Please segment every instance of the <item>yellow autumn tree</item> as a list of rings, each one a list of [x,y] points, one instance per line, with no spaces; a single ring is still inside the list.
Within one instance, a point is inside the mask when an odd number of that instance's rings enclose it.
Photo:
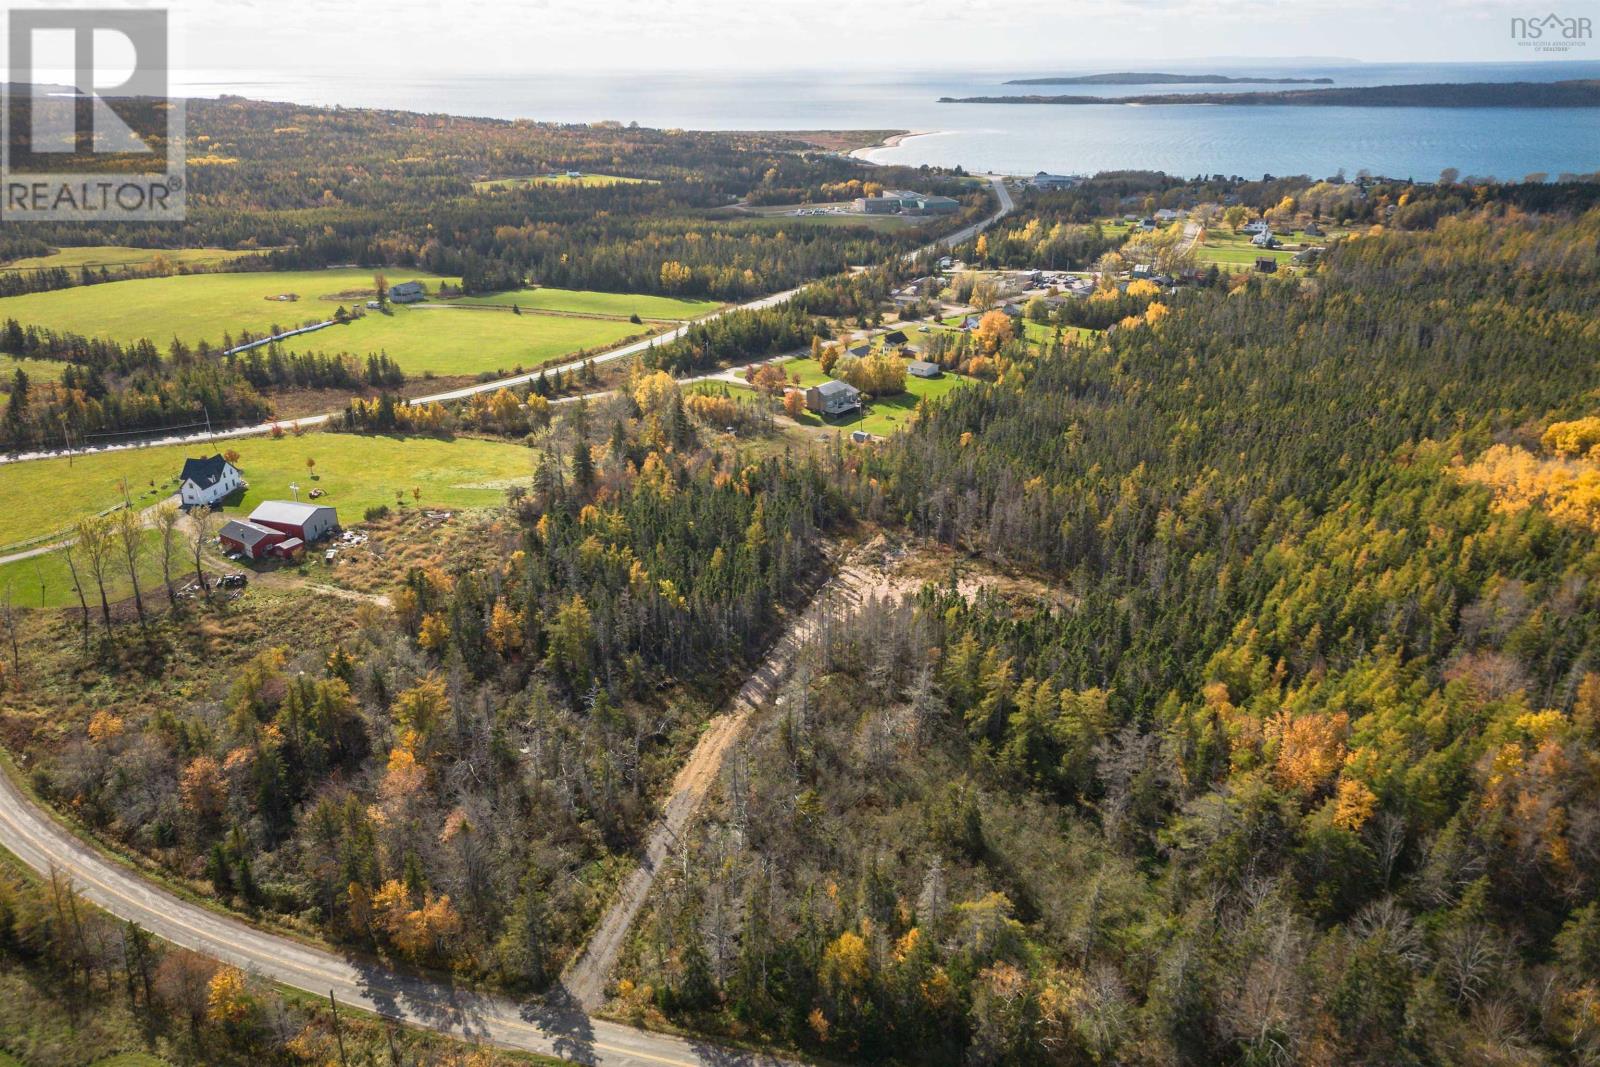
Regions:
[[[207,1016],[213,1023],[228,1025],[241,1023],[248,1019],[253,1010],[253,1002],[249,995],[244,974],[236,967],[224,966],[213,975],[208,985],[207,998]]]

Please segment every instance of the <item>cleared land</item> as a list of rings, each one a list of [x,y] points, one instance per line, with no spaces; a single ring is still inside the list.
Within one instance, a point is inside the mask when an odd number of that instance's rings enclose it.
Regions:
[[[359,320],[297,337],[284,343],[285,351],[350,351],[362,355],[384,351],[410,375],[463,376],[502,370],[528,369],[583,349],[599,349],[647,332],[648,328],[618,319],[533,314],[515,315],[457,309],[396,306],[388,313],[369,312]]]
[[[21,323],[125,342],[148,338],[164,348],[175,337],[193,345],[204,339],[219,345],[226,334],[238,338],[245,330],[257,335],[330,318],[339,306],[359,307],[374,295],[374,272],[360,268],[322,271],[225,273],[132,280],[0,299],[0,318],[15,318]],[[536,365],[581,349],[605,347],[644,331],[631,323],[548,315],[511,316],[396,306],[392,314],[370,313],[349,325],[332,327],[294,339],[285,346],[294,351],[387,352],[408,374],[465,375]],[[425,272],[385,272],[390,284],[415,279],[435,285],[440,279]],[[572,302],[592,294],[571,294]]]
[[[797,421],[806,426],[837,428],[846,431],[862,430],[878,436],[887,436],[908,424],[922,399],[936,400],[967,384],[971,380],[946,371],[940,378],[930,380],[907,376],[905,392],[869,401],[864,415],[837,420],[825,420],[809,411],[802,414]],[[785,372],[792,377],[798,374],[802,387],[816,385],[829,379],[815,359],[806,358],[788,361],[782,365]]]
[[[358,305],[373,296],[374,271],[360,268],[321,271],[255,272],[196,275],[122,281],[0,299],[0,318],[16,318],[19,322],[129,343],[146,337],[163,346],[175,337],[192,344],[203,339],[218,344],[225,332],[236,336],[246,330],[262,336],[275,325],[288,328],[329,318],[338,306]],[[414,279],[435,283],[438,277],[421,272],[384,272],[391,284]]]
[[[242,257],[261,254],[255,250],[233,250],[216,248],[162,249],[107,245],[58,248],[47,256],[20,258],[0,265],[0,272],[46,268],[97,268],[145,267],[160,258],[174,265],[211,265]]]
[[[585,187],[596,187],[623,184],[660,184],[652,179],[586,173],[574,178],[561,174],[506,177],[473,182],[473,189],[480,192],[494,189],[522,187],[537,185],[571,185]]]
[[[633,313],[645,319],[688,320],[708,314],[723,306],[716,301],[684,299],[665,296],[587,291],[541,287],[516,290],[488,295],[462,297],[452,302],[471,305],[516,306],[524,310],[554,311],[626,318]]]
[[[61,361],[32,359],[12,356],[0,352],[0,393],[8,392],[16,370],[24,370],[31,382],[59,380],[67,364]]]
[[[230,515],[247,513],[264,499],[291,498],[290,483],[297,484],[303,501],[314,487],[324,491],[318,502],[337,507],[343,525],[359,524],[367,508],[377,506],[457,509],[493,505],[503,500],[506,487],[531,477],[532,453],[519,445],[480,439],[310,433],[300,436],[250,438],[232,443],[249,486],[242,498],[229,500],[224,511]],[[211,454],[205,447],[166,446],[77,457],[70,466],[62,458],[0,466],[0,495],[13,504],[0,512],[0,545],[64,530],[78,519],[116,505],[123,499],[117,482],[126,477],[134,508],[147,508],[177,491],[176,478],[185,457]],[[19,606],[41,606],[40,579],[44,581],[43,606],[57,607],[77,604],[62,553],[54,552],[0,566],[0,590],[10,583]],[[159,579],[160,569],[153,551],[148,553],[141,581]],[[129,584],[120,577],[112,584],[113,596],[127,593]],[[157,539],[152,531],[146,535],[152,551]],[[306,467],[307,458],[316,459],[315,468]]]
[[[422,488],[420,504],[429,507],[469,507],[497,503],[511,482],[531,476],[532,454],[520,445],[481,439],[311,433],[300,436],[256,437],[221,444],[240,453],[239,466],[250,485],[241,502],[230,502],[227,512],[248,511],[263,499],[290,497],[289,483],[299,484],[303,500],[313,487],[325,492],[319,501],[339,508],[343,523],[358,522],[365,507],[395,503],[398,491],[410,507],[412,487]],[[213,447],[173,445],[66,458],[55,458],[0,466],[0,493],[9,505],[0,511],[0,545],[62,529],[84,516],[115,506],[124,499],[117,483],[126,478],[134,507],[146,508],[176,491],[176,478],[186,457],[213,454]],[[314,469],[306,468],[307,457],[317,460]]]

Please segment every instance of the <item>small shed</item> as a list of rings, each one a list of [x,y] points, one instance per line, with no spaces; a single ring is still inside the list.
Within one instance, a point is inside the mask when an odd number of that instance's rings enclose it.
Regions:
[[[1258,257],[1255,261],[1255,271],[1262,273],[1275,273],[1277,270],[1277,260],[1272,257]]]
[[[906,370],[910,375],[925,379],[933,379],[941,376],[942,370],[939,364],[930,361],[920,360],[913,360],[908,363]]]

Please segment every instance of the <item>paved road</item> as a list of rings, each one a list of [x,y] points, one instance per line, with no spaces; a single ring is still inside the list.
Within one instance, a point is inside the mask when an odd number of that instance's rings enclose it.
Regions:
[[[523,374],[412,399],[415,404],[460,400],[478,393],[496,391],[503,387],[531,382],[542,374],[566,374],[582,368],[585,363],[602,364],[639,354],[658,344],[672,341],[683,335],[692,323],[685,323],[653,337],[560,365],[547,365]],[[322,426],[337,416],[331,412],[291,420],[271,421],[251,426],[104,446],[92,449],[77,449],[76,453],[115,451],[169,444],[186,444],[233,439],[270,433],[275,425],[283,430],[306,429]],[[991,215],[906,255],[907,262],[922,252],[955,245],[970,239],[1014,209],[1014,203],[1000,175],[989,175],[990,180],[1000,204],[999,209]],[[799,291],[797,287],[716,312],[697,321],[702,322],[739,310],[750,310],[771,307],[786,301]],[[67,455],[66,449],[0,456],[0,464]]]
[[[732,1051],[708,1043],[648,1032],[590,1017],[566,999],[553,1005],[528,1004],[458,989],[432,979],[393,971],[379,962],[352,955],[344,956],[262,931],[237,920],[183,900],[145,881],[141,876],[105,858],[56,823],[25,797],[5,774],[0,774],[0,843],[38,871],[58,870],[69,876],[86,898],[118,917],[131,920],[163,939],[324,998],[331,989],[339,1001],[397,1020],[464,1038],[605,1067],[789,1067],[788,1062],[766,1055]]]

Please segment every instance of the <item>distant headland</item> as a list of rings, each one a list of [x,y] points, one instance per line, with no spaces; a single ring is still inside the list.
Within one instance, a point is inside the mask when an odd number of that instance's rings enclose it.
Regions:
[[[1028,95],[940,98],[941,103],[1096,105],[1118,104],[1147,106],[1168,105],[1322,106],[1452,108],[1600,108],[1600,78],[1543,83],[1524,82],[1441,83],[1266,92],[1149,94],[1117,97],[1074,95]]]
[[[1194,74],[1117,72],[1076,76],[1057,76],[1009,80],[1002,84],[1011,85],[1136,85],[1181,84],[1334,84],[1330,77],[1304,78],[1233,77],[1214,74]]]

